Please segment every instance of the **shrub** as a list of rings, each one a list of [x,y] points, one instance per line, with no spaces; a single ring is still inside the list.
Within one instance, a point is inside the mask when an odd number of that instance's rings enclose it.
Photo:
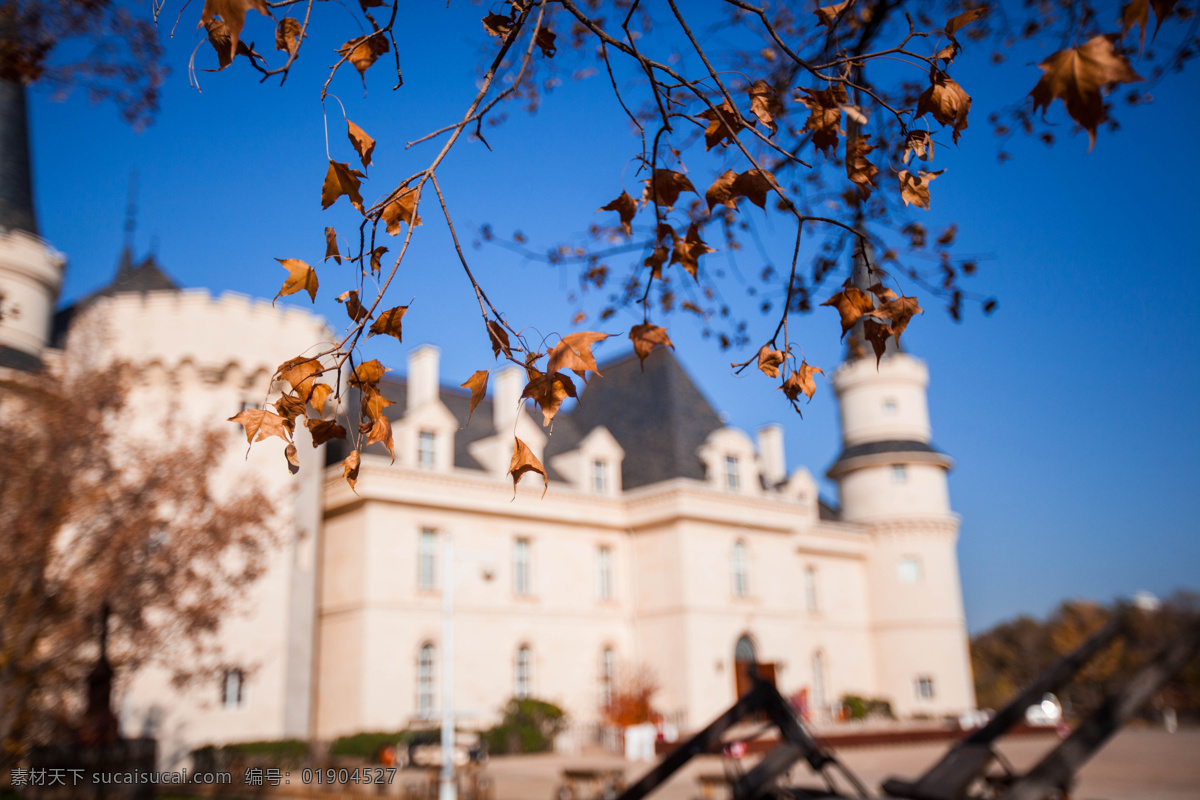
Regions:
[[[856,695],[845,695],[840,699],[850,719],[862,720],[873,717],[891,719],[896,718],[888,700],[864,698]]]
[[[555,704],[530,698],[514,699],[508,701],[502,722],[482,735],[490,752],[495,754],[510,753],[529,753],[549,751],[553,746],[554,739],[566,726],[565,712]]]
[[[349,736],[344,736],[334,741],[330,750],[330,756],[357,756],[367,758],[374,758],[385,745],[407,744],[413,734],[408,731],[397,731],[395,732],[364,732]]]

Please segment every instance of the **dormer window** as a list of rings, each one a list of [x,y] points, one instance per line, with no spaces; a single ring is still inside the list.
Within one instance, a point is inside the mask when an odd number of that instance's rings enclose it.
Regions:
[[[436,435],[433,431],[423,430],[419,433],[418,448],[418,466],[422,469],[433,469],[435,465],[436,443]]]
[[[736,456],[728,455],[725,460],[725,484],[727,489],[731,491],[737,491],[740,486],[739,460]]]
[[[608,489],[608,465],[606,461],[597,459],[592,461],[591,481],[593,493],[602,494],[607,493]]]

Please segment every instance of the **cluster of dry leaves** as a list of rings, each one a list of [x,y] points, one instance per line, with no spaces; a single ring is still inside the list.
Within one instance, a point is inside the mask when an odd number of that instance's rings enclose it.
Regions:
[[[919,308],[918,300],[883,284],[900,284],[871,259],[863,220],[879,194],[920,210],[931,208],[931,183],[945,172],[931,169],[935,140],[927,119],[950,131],[955,145],[968,127],[973,98],[949,73],[977,26],[990,18],[987,6],[970,5],[929,30],[918,30],[910,16],[890,48],[863,50],[882,6],[854,0],[817,8],[809,33],[824,42],[809,58],[792,51],[781,36],[803,26],[795,18],[729,0],[743,17],[754,19],[771,45],[762,51],[772,69],[731,92],[674,3],[668,5],[705,69],[699,78],[683,73],[671,59],[653,59],[628,29],[638,4],[632,4],[619,31],[601,12],[601,1],[504,0],[482,17],[482,34],[500,44],[472,102],[458,121],[408,144],[446,137],[433,161],[368,204],[362,193],[377,141],[347,118],[347,137],[363,169],[330,157],[321,189],[321,206],[329,210],[344,196],[360,217],[358,236],[343,241],[331,226],[325,228],[326,259],[358,265],[355,286],[338,295],[350,321],[347,334],[333,350],[281,364],[277,377],[292,388],[269,408],[244,411],[232,419],[244,426],[248,440],[283,438],[290,469],[298,469],[293,436],[298,419],[311,431],[314,447],[335,438],[351,440],[352,450],[342,469],[353,488],[364,448],[380,442],[394,455],[391,425],[377,384],[387,370],[378,360],[355,364],[354,353],[364,339],[378,333],[400,338],[405,307],[382,302],[420,221],[421,201],[434,196],[454,240],[457,257],[470,280],[493,355],[524,368],[528,377],[521,399],[535,402],[549,426],[565,399],[578,396],[575,381],[597,370],[591,347],[612,334],[581,330],[556,341],[531,341],[494,306],[466,260],[436,171],[443,158],[466,128],[485,144],[481,123],[497,103],[529,92],[533,74],[559,51],[553,19],[568,18],[574,47],[592,41],[613,79],[613,92],[642,137],[639,171],[646,175],[640,199],[624,191],[598,210],[616,213],[617,229],[629,243],[642,228],[653,231],[626,291],[629,302],[642,305],[642,319],[627,334],[642,360],[654,347],[673,347],[667,329],[650,321],[652,285],[668,286],[675,264],[698,285],[705,256],[717,250],[702,238],[709,223],[735,224],[742,198],[761,209],[772,208],[795,219],[796,245],[775,335],[759,347],[756,364],[796,407],[800,394],[812,399],[820,369],[794,356],[788,316],[807,307],[808,288],[796,269],[804,226],[823,226],[849,237],[876,282],[869,286],[847,284],[821,304],[838,310],[843,336],[858,323],[880,361],[890,337],[897,341]],[[1115,85],[1140,81],[1119,43],[1136,26],[1143,48],[1151,10],[1159,26],[1176,12],[1173,0],[1134,0],[1120,14],[1121,30],[1057,51],[1041,62],[1042,76],[1030,93],[1035,113],[1061,99],[1069,116],[1088,132],[1090,143],[1107,117],[1105,92]],[[200,19],[223,70],[241,55],[263,74],[285,77],[303,47],[313,9],[313,1],[206,0]],[[797,187],[778,177],[780,169],[812,168],[799,154],[804,145],[825,159],[843,159],[850,219],[821,217],[797,199]],[[399,0],[359,0],[371,30],[344,43],[321,91],[322,100],[337,71],[348,62],[364,80],[379,56],[396,50],[398,87],[402,82],[394,33]],[[674,144],[686,122],[703,130],[704,151],[723,150],[744,161],[743,169],[724,169],[706,188],[702,202]],[[924,83],[900,106],[886,102],[861,74],[876,59],[895,59],[922,70]],[[276,49],[287,54],[286,64],[272,71],[242,38],[248,10],[272,18],[272,8],[304,7],[303,20],[287,16],[276,22]],[[613,72],[613,61],[622,55],[642,73],[650,101],[644,114],[629,111]],[[319,285],[316,269],[299,258],[278,259],[288,274],[276,298],[304,291],[315,300]],[[342,397],[342,377],[362,398],[343,425],[326,416],[328,400]],[[515,437],[510,473],[516,483],[527,472],[547,473],[524,442]],[[883,115],[899,125],[899,145],[867,132],[872,117]],[[791,140],[779,137],[789,89],[793,105],[808,112],[802,126],[785,125]],[[472,392],[471,412],[486,394],[489,370],[477,370],[462,386]],[[682,221],[671,219],[682,194],[696,195]],[[600,286],[608,270],[591,259],[589,276]],[[392,252],[376,239],[381,232],[399,239]],[[635,224],[648,205],[654,216],[648,227]],[[947,289],[957,273],[943,259]],[[816,286],[829,267],[827,259],[818,262]],[[391,14],[382,24],[371,14],[374,7]],[[935,48],[918,53],[916,42],[935,41]],[[891,189],[881,179],[886,170],[894,175]],[[367,279],[375,281],[374,297],[368,298]],[[903,168],[887,163],[894,152]],[[816,85],[797,85],[807,75]]]

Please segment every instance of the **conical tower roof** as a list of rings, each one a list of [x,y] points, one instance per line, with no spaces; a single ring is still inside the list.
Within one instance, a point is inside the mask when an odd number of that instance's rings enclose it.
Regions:
[[[26,89],[19,83],[0,79],[0,229],[24,231],[34,235],[39,234],[33,200],[32,177],[27,114]]]

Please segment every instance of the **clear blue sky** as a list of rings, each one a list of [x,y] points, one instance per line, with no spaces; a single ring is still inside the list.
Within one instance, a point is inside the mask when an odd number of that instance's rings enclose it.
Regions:
[[[960,149],[939,148],[933,210],[915,216],[932,230],[959,222],[959,252],[979,255],[981,267],[969,288],[999,298],[999,311],[985,320],[974,307],[958,325],[932,299],[904,336],[909,351],[929,361],[935,443],[958,460],[950,479],[953,507],[964,517],[959,550],[969,625],[974,632],[1018,613],[1044,614],[1065,597],[1106,600],[1144,589],[1164,595],[1176,587],[1200,588],[1200,361],[1189,339],[1200,326],[1200,310],[1189,294],[1199,275],[1193,240],[1199,210],[1192,153],[1200,125],[1195,68],[1154,88],[1155,103],[1123,112],[1121,132],[1102,132],[1092,154],[1056,107],[1058,147],[1014,139],[1015,160],[999,166],[986,114],[1020,99],[1038,78],[1035,65],[1010,62],[999,76],[967,58],[955,75],[977,98]],[[59,103],[39,93],[32,103],[36,190],[43,235],[71,260],[63,299],[81,297],[110,279],[120,249],[124,200],[131,169],[140,170],[139,252],[155,238],[160,262],[184,286],[273,297],[284,276],[274,257],[321,261],[324,225],[351,232],[355,215],[344,202],[322,214],[318,196],[325,169],[325,141],[318,90],[340,38],[310,42],[286,86],[262,85],[243,62],[220,74],[199,73],[202,94],[187,86],[187,59],[199,39],[185,19],[169,48],[173,69],[156,123],[140,135],[122,124],[111,105],[90,106],[81,94]],[[464,237],[483,222],[504,233],[520,228],[539,248],[577,235],[596,219],[593,212],[625,188],[638,191],[629,162],[637,147],[602,75],[556,88],[534,118],[512,108],[507,123],[487,133],[494,152],[465,141],[450,156],[439,177]],[[418,33],[400,54],[406,85],[393,94],[390,53],[368,73],[368,98],[351,70],[332,84],[353,120],[379,139],[367,197],[422,166],[433,153],[430,144],[405,152],[403,142],[456,119],[474,93],[473,67],[485,42],[477,6],[433,3],[409,14],[407,28]],[[417,298],[405,320],[406,344],[381,344],[375,354],[401,367],[408,345],[429,341],[441,346],[443,379],[456,384],[492,361],[472,300],[434,205],[429,204],[394,295],[397,304]],[[761,376],[733,377],[727,365],[733,358],[699,336],[695,321],[678,314],[667,320],[679,357],[730,423],[750,431],[771,420],[786,424],[789,463],[821,475],[840,449],[836,410],[826,382],[800,420]],[[561,299],[576,279],[493,246],[468,252],[479,277],[501,308],[544,331],[568,331],[571,311]],[[832,372],[840,356],[835,313],[821,308],[797,325],[809,360]],[[349,267],[319,266],[322,288],[316,309],[340,325],[345,313],[331,298],[349,285]],[[337,161],[353,160],[336,103],[329,102],[330,140]],[[748,208],[773,248],[789,248],[791,232]],[[246,34],[265,52],[273,40],[270,24],[251,13]],[[596,349],[603,358],[621,353],[623,338]],[[694,172],[716,175],[712,164],[696,154]],[[741,267],[754,275],[762,263],[746,254]],[[628,330],[630,321],[618,315],[605,330]],[[213,60],[206,43],[197,57],[201,67]],[[756,319],[756,336],[774,324]]]

